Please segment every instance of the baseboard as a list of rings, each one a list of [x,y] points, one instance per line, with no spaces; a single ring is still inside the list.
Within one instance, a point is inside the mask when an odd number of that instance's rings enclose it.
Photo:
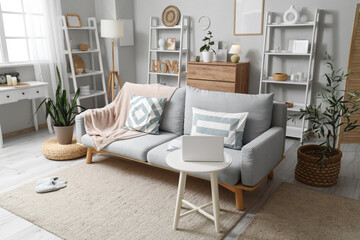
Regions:
[[[27,133],[35,131],[35,127],[31,127],[23,129],[22,129],[15,131],[7,133],[4,133],[3,135],[3,139],[4,139],[16,136]],[[38,125],[39,129],[47,128],[47,124],[45,123]]]

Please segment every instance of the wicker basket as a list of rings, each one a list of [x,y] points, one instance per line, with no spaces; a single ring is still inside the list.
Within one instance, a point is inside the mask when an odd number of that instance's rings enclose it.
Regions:
[[[288,79],[288,75],[284,73],[274,73],[273,76],[273,80],[276,81],[286,81]]]
[[[320,187],[327,187],[335,185],[337,183],[338,177],[340,170],[340,165],[342,156],[342,152],[335,148],[336,154],[328,159],[327,157],[325,160],[326,167],[320,168],[318,162],[319,157],[313,156],[308,153],[320,152],[318,151],[325,146],[313,145],[305,145],[298,148],[298,161],[295,170],[295,179],[298,181],[308,185]]]

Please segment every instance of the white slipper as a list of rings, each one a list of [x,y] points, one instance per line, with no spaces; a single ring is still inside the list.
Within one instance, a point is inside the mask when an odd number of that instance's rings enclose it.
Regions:
[[[56,191],[62,188],[64,188],[68,185],[66,183],[62,182],[50,181],[52,182],[47,182],[40,184],[35,187],[35,191],[38,193],[44,193],[49,192]]]
[[[51,181],[62,182],[66,184],[67,182],[67,180],[65,179],[60,178],[56,176],[52,176],[54,177],[48,177],[40,179],[37,181],[37,185],[44,183],[50,183]]]

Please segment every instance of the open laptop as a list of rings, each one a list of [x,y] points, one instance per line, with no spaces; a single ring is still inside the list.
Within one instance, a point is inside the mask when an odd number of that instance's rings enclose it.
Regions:
[[[182,157],[183,161],[220,161],[218,162],[224,161],[224,138],[217,136],[182,136]]]

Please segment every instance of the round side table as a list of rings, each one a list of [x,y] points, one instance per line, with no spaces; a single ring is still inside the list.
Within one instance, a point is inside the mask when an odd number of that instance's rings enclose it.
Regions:
[[[180,171],[179,183],[178,187],[176,204],[174,221],[173,228],[175,231],[178,227],[178,223],[180,218],[194,212],[198,212],[202,214],[215,222],[215,229],[218,234],[220,232],[219,215],[220,208],[219,203],[218,180],[217,176],[217,172],[226,168],[231,164],[232,160],[230,155],[224,152],[224,161],[220,162],[184,162],[182,159],[182,148],[168,154],[166,158],[166,161],[169,166],[175,169]],[[212,201],[199,207],[195,205],[184,199],[183,199],[185,188],[187,173],[210,173],[211,183]],[[180,214],[181,207],[183,203],[187,205],[192,208],[192,209],[182,214]],[[210,214],[201,208],[203,208],[208,206],[212,204],[213,208],[214,215]]]

